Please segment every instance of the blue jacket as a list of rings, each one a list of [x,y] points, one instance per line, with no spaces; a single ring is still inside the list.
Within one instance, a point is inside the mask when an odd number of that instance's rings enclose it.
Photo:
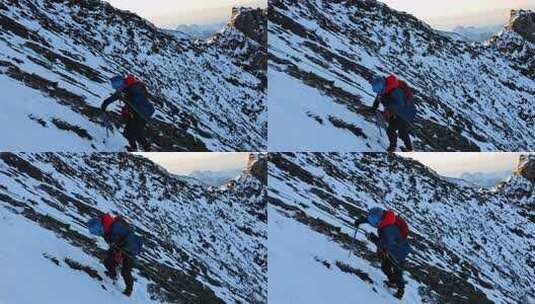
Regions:
[[[104,236],[107,243],[111,246],[115,246],[123,250],[127,253],[131,255],[137,255],[141,251],[142,243],[141,239],[133,233],[128,225],[123,221],[115,221],[112,225],[109,232]]]
[[[379,247],[385,251],[394,259],[396,263],[401,264],[403,263],[410,251],[410,247],[408,241],[402,238],[399,227],[393,224],[394,225],[389,225],[383,228],[378,229],[379,239]]]
[[[401,88],[396,88],[385,97],[385,99],[389,99],[387,107],[406,121],[411,121],[415,118],[416,114],[416,109],[414,105],[408,103],[406,96],[404,92]]]
[[[102,103],[101,108],[104,110],[112,103],[118,100],[124,96],[125,101],[135,113],[145,120],[147,121],[151,118],[155,111],[154,107],[149,101],[147,97],[147,93],[145,87],[142,83],[138,82],[129,86],[124,85],[119,88],[116,92],[109,97]]]

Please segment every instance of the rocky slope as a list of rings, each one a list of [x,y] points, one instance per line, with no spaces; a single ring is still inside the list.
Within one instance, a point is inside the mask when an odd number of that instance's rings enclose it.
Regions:
[[[133,73],[145,81],[157,110],[148,132],[155,150],[176,151],[234,150],[245,151],[260,151],[266,148],[267,121],[265,67],[250,68],[256,57],[266,53],[265,46],[249,37],[250,31],[261,31],[265,24],[255,9],[238,9],[233,19],[254,17],[246,28],[239,28],[230,22],[217,36],[226,43],[211,43],[193,40],[186,35],[170,34],[132,13],[119,10],[100,0],[68,1],[34,0],[5,0],[0,3],[0,88],[4,95],[4,114],[0,120],[2,129],[15,131],[1,139],[0,149],[4,151],[124,151],[127,142],[120,133],[120,117],[116,113],[110,116],[114,131],[107,135],[98,108],[102,100],[112,92],[107,80],[113,75]]]
[[[366,300],[367,303],[393,303],[397,301],[381,282],[387,278],[381,272],[374,246],[360,231],[353,240],[353,221],[371,207],[392,208],[407,220],[411,230],[409,238],[413,251],[408,259],[405,276],[408,285],[402,303],[525,303],[535,299],[533,291],[535,258],[533,181],[526,178],[526,169],[521,170],[493,190],[478,189],[449,182],[428,168],[413,160],[379,153],[347,154],[326,154],[300,153],[296,154],[271,154],[269,161],[269,185],[268,194],[269,234],[268,247],[270,284],[269,297],[275,303],[324,303],[328,298],[337,303],[353,303]],[[535,160],[531,157],[521,168],[532,167]],[[370,226],[363,226],[369,232],[375,231]],[[348,258],[350,249],[353,255]]]
[[[255,173],[247,171],[221,188],[208,187],[192,179],[174,176],[145,158],[128,154],[21,154],[1,153],[0,158],[0,212],[1,242],[10,246],[0,248],[0,264],[4,274],[0,291],[0,302],[19,303],[57,303],[58,295],[64,302],[79,303],[133,303],[266,303],[267,291],[266,207],[264,186]],[[121,294],[121,286],[115,287],[103,274],[104,268],[99,260],[107,247],[104,242],[91,236],[85,226],[86,220],[104,212],[122,215],[144,239],[144,249],[134,269],[136,282],[132,299],[128,299]]]
[[[416,149],[424,151],[487,151],[492,150],[527,151],[535,146],[535,138],[531,130],[534,126],[535,115],[533,105],[535,93],[533,44],[525,32],[532,30],[532,13],[515,14],[511,25],[507,25],[499,36],[484,44],[474,44],[442,34],[411,15],[393,10],[379,1],[371,0],[308,1],[272,0],[269,18],[269,64],[268,77],[270,84],[268,94],[270,113],[269,146],[279,151],[297,150],[302,151],[383,151],[386,145],[384,133],[377,128],[374,115],[369,111],[374,98],[369,81],[375,76],[395,73],[405,80],[415,89],[419,117],[414,123],[413,134],[416,139]]]

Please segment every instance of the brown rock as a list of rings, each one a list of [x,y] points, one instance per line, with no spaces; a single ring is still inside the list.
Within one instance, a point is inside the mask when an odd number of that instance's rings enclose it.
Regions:
[[[531,42],[531,43],[535,43],[535,12],[528,10],[512,10],[510,19],[509,23],[507,27],[510,30],[514,31],[520,35],[525,39]]]
[[[240,8],[233,8],[231,21],[230,24],[250,38],[262,45],[267,45],[267,11],[262,9]]]
[[[519,161],[519,163],[517,167],[517,173],[530,181],[535,183],[535,155],[531,154],[533,155],[521,155]]]

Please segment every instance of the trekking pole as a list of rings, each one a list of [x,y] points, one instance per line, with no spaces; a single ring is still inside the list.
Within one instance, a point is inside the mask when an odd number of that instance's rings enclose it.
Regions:
[[[352,242],[350,246],[348,258],[348,260],[351,256],[353,248],[356,242],[356,238],[358,230],[359,230],[358,225],[356,228],[355,226],[353,238]]]
[[[358,226],[356,226],[355,229],[355,233],[353,235],[353,243],[352,241],[349,250],[349,256],[347,257],[348,259],[351,258],[351,253],[353,253],[353,248],[357,242],[357,232],[360,230],[365,233],[367,231],[365,231]]]

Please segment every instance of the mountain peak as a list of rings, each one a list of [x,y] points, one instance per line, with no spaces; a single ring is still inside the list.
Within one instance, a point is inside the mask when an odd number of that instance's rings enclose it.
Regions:
[[[509,22],[506,27],[506,29],[511,30],[517,33],[527,40],[531,42],[531,43],[535,43],[535,12],[530,10],[517,9],[519,10],[511,10],[511,14]]]
[[[259,8],[255,9],[247,7],[234,7],[232,10],[232,14],[231,18],[230,25],[238,30],[261,45],[267,45],[267,10],[261,9]]]
[[[519,162],[517,168],[517,173],[530,181],[535,183],[535,155],[531,154],[527,155],[521,155],[519,159]]]
[[[265,154],[251,153],[249,156],[249,158],[246,171],[256,178],[265,185],[267,184],[267,158]]]

